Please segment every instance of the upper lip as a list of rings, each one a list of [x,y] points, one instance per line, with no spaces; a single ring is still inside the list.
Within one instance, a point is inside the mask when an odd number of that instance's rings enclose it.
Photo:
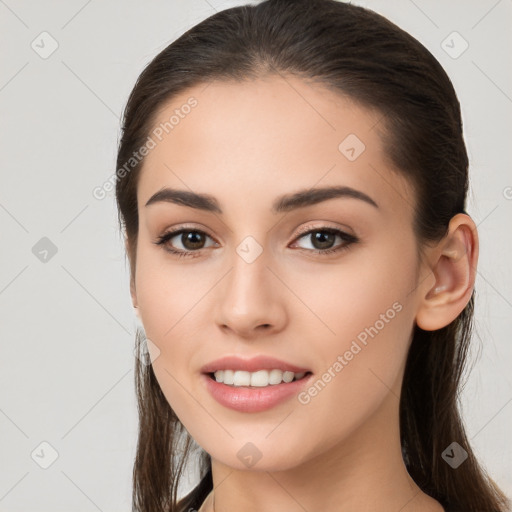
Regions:
[[[227,369],[234,370],[241,370],[250,372],[254,372],[260,370],[265,369],[269,370],[274,369],[279,369],[283,371],[290,371],[296,373],[308,372],[309,370],[275,358],[270,356],[262,355],[246,359],[240,357],[235,355],[230,355],[215,360],[205,365],[201,369],[201,373],[213,373],[218,370],[223,370]]]

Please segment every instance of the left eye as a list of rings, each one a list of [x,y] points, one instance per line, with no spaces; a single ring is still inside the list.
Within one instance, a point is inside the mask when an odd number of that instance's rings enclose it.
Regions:
[[[316,252],[327,253],[332,252],[346,248],[351,244],[357,242],[357,238],[338,229],[324,227],[326,228],[318,228],[310,230],[302,234],[298,239],[299,240],[303,238],[309,238],[313,246],[312,248],[306,248]],[[332,247],[337,237],[345,242],[343,244]]]

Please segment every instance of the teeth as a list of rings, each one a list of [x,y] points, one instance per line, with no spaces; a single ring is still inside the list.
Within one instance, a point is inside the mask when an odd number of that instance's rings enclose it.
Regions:
[[[264,387],[271,385],[276,385],[283,382],[288,383],[301,378],[305,375],[305,372],[297,373],[289,371],[282,371],[278,369],[266,370],[261,370],[254,372],[242,371],[238,370],[236,371],[227,369],[214,372],[215,381],[237,387],[243,386]]]

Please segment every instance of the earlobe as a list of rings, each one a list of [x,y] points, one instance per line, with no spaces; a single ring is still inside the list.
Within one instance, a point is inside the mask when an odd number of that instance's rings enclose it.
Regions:
[[[448,233],[431,252],[428,259],[431,263],[430,270],[435,278],[435,285],[427,284],[420,291],[420,302],[416,317],[416,323],[421,329],[430,331],[440,329],[451,323],[461,312],[465,308],[471,297],[474,286],[478,256],[478,236],[476,226],[471,218],[465,214],[457,214],[450,221]]]

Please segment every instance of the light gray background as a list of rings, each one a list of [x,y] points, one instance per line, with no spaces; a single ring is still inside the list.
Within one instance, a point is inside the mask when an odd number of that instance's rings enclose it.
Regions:
[[[191,26],[217,11],[244,3],[198,0],[147,1],[123,0],[56,1],[0,0],[0,41],[3,63],[0,71],[1,145],[0,218],[1,247],[0,284],[0,511],[130,511],[132,461],[135,451],[137,422],[133,380],[133,333],[136,325],[129,296],[128,271],[117,226],[113,193],[103,200],[94,199],[91,192],[114,173],[121,111],[136,78],[150,59]],[[512,343],[512,279],[510,267],[512,205],[510,140],[512,115],[511,38],[512,0],[434,0],[370,0],[357,3],[377,10],[414,35],[433,52],[452,78],[463,108],[466,139],[471,161],[471,188],[469,212],[478,224],[481,246],[477,288],[476,334],[472,356],[474,367],[462,398],[468,434],[477,454],[502,488],[512,496],[512,444],[510,440],[512,413]],[[41,238],[48,237],[58,250],[43,262],[31,251]],[[51,49],[51,39],[39,35],[45,30],[59,43],[56,51],[44,60],[30,45]],[[464,42],[451,32],[457,31],[470,47],[456,59],[449,55],[460,51]],[[39,466],[52,460],[46,441],[59,455],[46,470]]]

